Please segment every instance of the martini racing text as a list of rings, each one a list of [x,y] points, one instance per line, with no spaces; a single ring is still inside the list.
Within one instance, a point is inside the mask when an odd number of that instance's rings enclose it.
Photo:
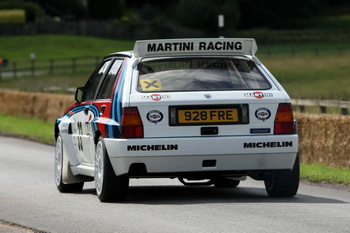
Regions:
[[[158,43],[154,43],[148,44],[147,48],[147,52],[157,52],[161,51],[164,52],[164,51],[168,52],[177,51],[191,51],[195,49],[197,47],[199,51],[226,50],[230,51],[242,50],[242,42],[238,41],[239,42],[227,41],[218,41],[216,42],[198,42],[198,44],[194,42],[178,42]]]

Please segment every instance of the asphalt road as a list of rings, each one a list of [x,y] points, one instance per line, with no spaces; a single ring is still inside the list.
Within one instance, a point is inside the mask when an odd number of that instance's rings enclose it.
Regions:
[[[0,137],[0,218],[2,222],[13,223],[42,232],[134,232],[192,232],[270,232],[306,232],[311,233],[350,232],[350,191],[301,184],[298,194],[293,198],[269,198],[266,193],[262,182],[258,182],[250,179],[241,183],[237,189],[216,189],[212,187],[185,187],[176,180],[164,179],[149,179],[131,180],[129,196],[125,203],[100,203],[95,193],[93,182],[85,184],[83,192],[78,194],[62,194],[57,191],[54,182],[54,147],[14,138]],[[11,227],[12,232],[24,232],[23,229]],[[9,226],[0,227],[0,232],[9,231]]]

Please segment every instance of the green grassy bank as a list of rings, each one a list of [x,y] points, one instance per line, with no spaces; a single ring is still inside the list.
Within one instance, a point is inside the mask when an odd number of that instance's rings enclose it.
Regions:
[[[320,98],[331,99],[346,99],[350,100],[350,94],[349,90],[350,82],[350,66],[348,65],[350,58],[350,49],[338,54],[334,48],[335,53],[322,53],[322,51],[330,51],[326,45],[319,45],[320,54],[308,53],[300,53],[294,54],[290,53],[290,45],[285,44],[275,45],[270,56],[266,56],[267,45],[259,45],[259,41],[257,41],[259,48],[257,55],[261,60],[282,84],[292,98],[305,98],[316,99]],[[134,41],[77,36],[59,35],[38,35],[34,36],[22,36],[0,37],[1,51],[0,57],[7,58],[11,61],[28,60],[31,53],[36,53],[36,59],[48,59],[93,56],[101,57],[112,52],[130,50],[133,48]],[[62,74],[45,75],[36,77],[29,76],[13,78],[3,78],[0,82],[0,88],[6,88],[17,89],[27,91],[47,91],[51,87],[55,87],[60,90],[70,88],[75,88],[84,84],[95,67],[93,64],[91,68],[87,68],[88,73]]]
[[[54,123],[47,122],[36,119],[27,119],[15,116],[11,116],[2,114],[0,114],[0,133],[2,134],[15,136],[25,138],[47,144],[54,144]]]

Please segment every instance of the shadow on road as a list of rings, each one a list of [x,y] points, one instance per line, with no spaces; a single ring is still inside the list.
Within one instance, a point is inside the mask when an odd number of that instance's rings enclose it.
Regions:
[[[163,204],[172,205],[176,205],[210,203],[322,203],[326,204],[333,203],[347,203],[338,199],[325,198],[299,194],[292,198],[272,198],[268,196],[264,188],[243,187],[239,187],[231,189],[215,188],[212,186],[205,186],[193,187],[179,186],[173,185],[175,186],[130,186],[127,200],[122,203],[129,204],[140,204],[159,205]],[[84,189],[82,194],[89,194],[96,195],[95,189]]]

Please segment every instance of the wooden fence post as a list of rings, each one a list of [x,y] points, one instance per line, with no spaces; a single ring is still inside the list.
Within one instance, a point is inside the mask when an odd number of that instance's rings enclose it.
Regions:
[[[297,104],[299,105],[299,111],[302,113],[304,113],[306,109],[305,105],[301,104]],[[299,98],[299,100],[302,100],[302,98]]]
[[[341,114],[344,115],[349,115],[348,109],[346,108],[341,108]]]
[[[323,114],[327,113],[327,107],[334,108],[341,111],[337,113],[340,114],[345,115],[349,115],[350,103],[350,101],[342,100],[335,100],[325,99],[321,98],[317,100],[306,99],[302,99],[301,98],[297,99],[292,99],[291,101],[293,105],[294,106],[298,106],[300,112],[307,112],[306,110],[306,106],[309,106],[318,107],[321,114]]]
[[[339,105],[341,112],[342,115],[349,115],[348,107],[346,105],[346,101],[345,99],[341,99],[339,103]]]
[[[322,114],[326,114],[327,113],[326,106],[321,103],[323,102],[321,102],[323,98],[320,98],[319,107],[321,115]]]

